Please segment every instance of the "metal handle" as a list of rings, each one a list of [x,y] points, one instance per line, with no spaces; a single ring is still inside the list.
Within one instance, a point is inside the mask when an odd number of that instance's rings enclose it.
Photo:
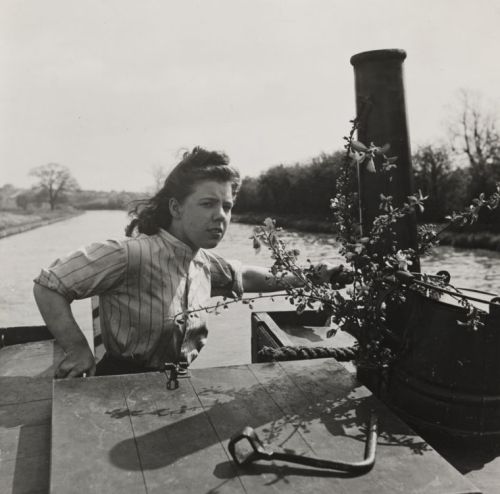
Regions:
[[[167,390],[177,389],[179,386],[178,378],[189,377],[188,370],[188,363],[184,361],[180,362],[174,363],[164,363],[164,372],[167,377],[167,382],[166,386]]]
[[[329,469],[352,473],[363,473],[369,471],[373,466],[375,461],[377,438],[377,417],[372,413],[370,417],[370,421],[365,448],[364,460],[356,462],[348,462],[333,460],[318,459],[304,456],[287,453],[274,452],[266,448],[253,428],[247,426],[242,432],[232,437],[229,443],[228,448],[231,455],[236,464],[240,466],[244,466],[259,460],[271,461],[278,460],[325,469]]]

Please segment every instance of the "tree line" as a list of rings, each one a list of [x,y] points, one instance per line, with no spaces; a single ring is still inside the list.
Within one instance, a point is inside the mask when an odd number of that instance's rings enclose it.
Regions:
[[[444,221],[447,215],[466,206],[481,193],[490,194],[496,190],[496,184],[500,182],[500,134],[497,127],[497,118],[493,111],[481,105],[481,99],[469,92],[462,91],[456,108],[454,118],[448,128],[447,140],[442,143],[419,146],[412,156],[415,190],[421,190],[427,198],[424,211],[418,221],[436,223]],[[327,216],[330,199],[336,194],[335,186],[344,162],[344,150],[328,154],[324,153],[307,162],[290,165],[281,164],[270,168],[256,177],[244,177],[235,209],[236,214],[250,212],[300,215],[321,218]],[[500,210],[484,211],[479,220],[480,226],[500,233]]]
[[[104,191],[82,190],[67,166],[52,162],[32,169],[29,173],[38,180],[31,189],[19,191],[15,194],[16,206],[23,210],[29,210],[41,208],[44,204],[48,204],[50,210],[67,205],[80,209],[92,210],[99,209],[113,209],[126,210],[133,201],[143,198],[144,194],[125,191]]]
[[[500,133],[497,126],[498,117],[493,109],[485,107],[481,97],[469,91],[461,91],[453,117],[450,121],[445,142],[419,146],[412,156],[415,190],[421,190],[427,198],[424,212],[420,214],[419,221],[434,223],[444,221],[445,217],[454,211],[462,209],[481,193],[490,194],[496,190],[496,184],[500,182]],[[267,213],[277,215],[299,215],[303,217],[328,219],[330,199],[336,194],[336,183],[343,167],[345,150],[329,153],[323,153],[307,162],[290,165],[281,164],[268,169],[257,177],[244,177],[235,208],[235,213]],[[144,194],[121,192],[82,191],[67,166],[54,163],[49,163],[33,169],[30,174],[37,178],[37,184],[32,189],[18,193],[16,198],[17,206],[24,209],[48,203],[51,209],[65,203],[83,209],[126,209],[132,201],[141,198]],[[483,211],[479,221],[481,227],[488,226],[492,231],[500,232],[500,208],[493,212]],[[163,183],[166,173],[163,167],[153,167],[154,190],[158,190]]]

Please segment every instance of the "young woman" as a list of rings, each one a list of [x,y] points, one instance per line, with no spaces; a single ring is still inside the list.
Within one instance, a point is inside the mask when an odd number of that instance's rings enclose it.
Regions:
[[[267,269],[225,260],[206,250],[216,247],[222,239],[230,222],[231,212],[240,184],[238,171],[230,166],[226,155],[196,147],[191,153],[187,153],[169,175],[160,191],[150,199],[138,204],[131,214],[132,220],[126,229],[127,239],[119,241],[112,240],[95,243],[57,260],[35,279],[34,295],[44,321],[66,354],[54,373],[56,377],[129,373],[163,369],[165,363],[191,362],[205,344],[208,332],[205,311],[185,313],[206,306],[210,297],[216,295],[241,296],[244,291],[261,292],[279,290],[280,286]],[[100,323],[106,354],[96,367],[94,356],[72,314],[70,305],[73,300],[99,295]],[[321,264],[319,274],[326,282],[338,268]],[[285,283],[298,284],[291,276]]]

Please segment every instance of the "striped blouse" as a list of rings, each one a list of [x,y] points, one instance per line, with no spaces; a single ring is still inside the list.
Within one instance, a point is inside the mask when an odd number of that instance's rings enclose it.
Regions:
[[[206,306],[210,297],[216,295],[241,296],[243,289],[240,263],[236,261],[229,262],[202,248],[194,254],[191,248],[163,229],[157,235],[143,235],[118,241],[112,240],[92,244],[57,260],[48,268],[41,271],[35,282],[61,294],[69,301],[98,295],[100,322],[104,346],[111,355],[133,359],[137,362],[146,366],[161,369],[165,362],[192,361],[205,344],[208,332],[205,311],[188,312]]]

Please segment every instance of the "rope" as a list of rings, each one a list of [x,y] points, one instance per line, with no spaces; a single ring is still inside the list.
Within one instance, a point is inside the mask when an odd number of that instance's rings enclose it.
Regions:
[[[334,358],[338,361],[349,361],[354,359],[358,352],[358,347],[354,346],[341,348],[325,347],[288,346],[277,348],[273,348],[265,346],[257,352],[262,362],[280,361],[309,359],[322,358]]]

